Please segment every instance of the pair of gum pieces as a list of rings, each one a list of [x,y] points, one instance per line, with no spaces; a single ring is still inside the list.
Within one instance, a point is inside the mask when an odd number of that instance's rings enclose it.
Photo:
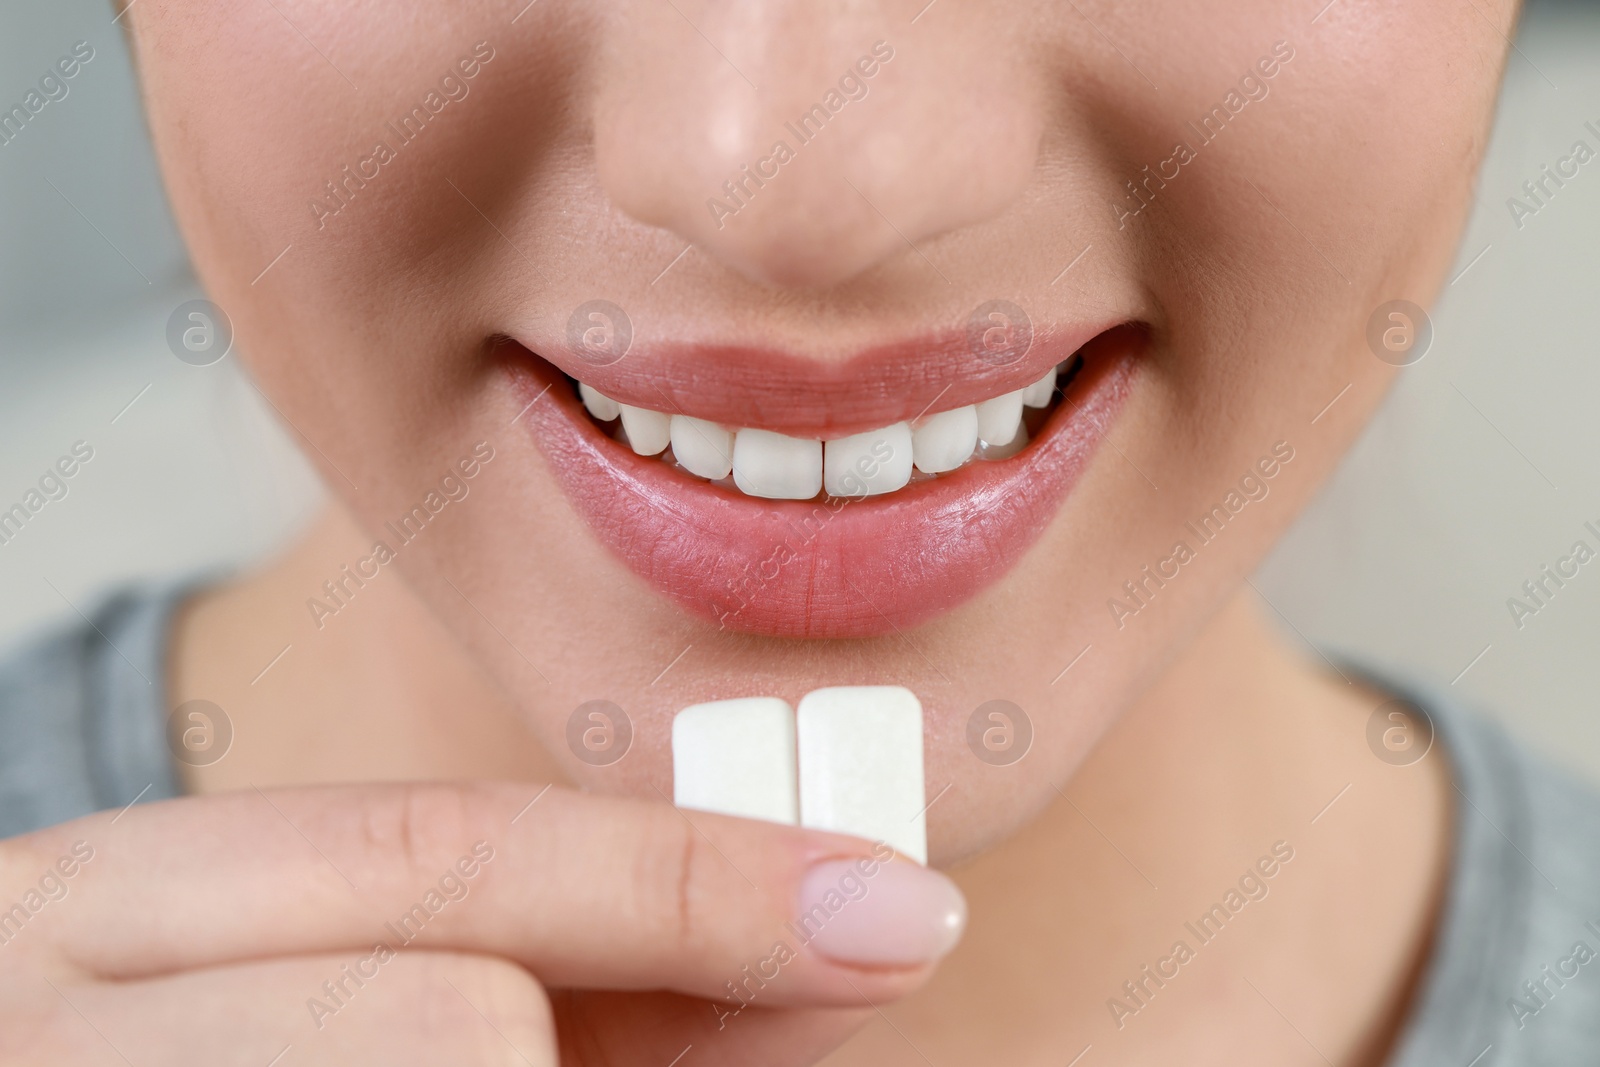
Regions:
[[[886,843],[902,855],[926,864],[922,707],[915,694],[897,685],[822,688],[806,694],[795,708],[778,698],[752,697],[697,704],[681,710],[673,720],[674,803],[679,807],[842,833]]]

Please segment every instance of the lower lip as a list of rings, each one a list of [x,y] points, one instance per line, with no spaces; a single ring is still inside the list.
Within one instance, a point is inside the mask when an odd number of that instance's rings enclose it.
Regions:
[[[1089,462],[1131,389],[1138,334],[1120,329],[1100,336],[1082,350],[1086,362],[1040,432],[1022,453],[1004,461],[972,461],[953,473],[872,498],[775,501],[747,497],[689,476],[654,457],[640,457],[602,432],[589,418],[561,373],[541,360],[511,359],[507,365],[527,412],[525,420],[571,502],[607,547],[647,583],[688,611],[730,630],[794,638],[873,637],[920,624],[960,605],[1000,579],[1042,533]],[[530,403],[548,388],[544,402]]]

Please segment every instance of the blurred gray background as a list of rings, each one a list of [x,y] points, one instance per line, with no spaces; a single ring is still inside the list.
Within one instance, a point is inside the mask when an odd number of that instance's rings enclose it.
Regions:
[[[1515,226],[1505,201],[1582,138],[1599,149],[1600,70],[1600,5],[1533,5],[1522,26],[1470,226],[1434,316],[1435,338],[1426,358],[1403,372],[1396,391],[1333,482],[1255,578],[1262,595],[1315,647],[1430,681],[1505,719],[1536,747],[1600,780],[1600,559],[1590,564],[1519,630],[1505,602],[1581,537],[1600,548],[1583,523],[1600,524],[1600,360],[1592,314],[1600,272],[1600,158],[1590,163],[1535,215]],[[135,578],[203,568],[226,569],[266,554],[313,514],[321,493],[315,478],[231,358],[202,369],[175,360],[164,342],[167,317],[180,302],[198,295],[159,186],[122,40],[105,0],[0,0],[0,105],[8,109],[79,39],[91,43],[97,55],[23,133],[0,152],[0,510],[12,505],[80,438],[94,447],[94,458],[10,544],[0,545],[0,646],[41,625],[71,619],[111,586]]]

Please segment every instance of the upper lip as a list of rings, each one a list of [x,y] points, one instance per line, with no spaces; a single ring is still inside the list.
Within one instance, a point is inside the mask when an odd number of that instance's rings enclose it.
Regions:
[[[663,412],[688,415],[730,426],[756,427],[799,437],[826,439],[871,430],[931,413],[986,400],[1032,384],[1096,336],[1119,322],[1080,325],[1034,324],[1032,346],[1011,362],[994,362],[973,348],[966,329],[947,330],[875,344],[839,361],[824,362],[780,348],[726,342],[636,341],[623,357],[605,365],[590,361],[561,343],[517,342],[571,376],[619,402]]]

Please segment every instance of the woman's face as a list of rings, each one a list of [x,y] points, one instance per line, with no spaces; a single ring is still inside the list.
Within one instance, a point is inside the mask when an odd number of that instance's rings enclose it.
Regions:
[[[1427,304],[1449,262],[1490,117],[1512,4],[1317,2],[783,3],[647,0],[349,4],[141,0],[129,12],[153,132],[176,211],[207,291],[234,321],[238,351],[377,546],[347,562],[368,581],[407,581],[521,706],[538,737],[588,786],[670,796],[669,719],[685,704],[745,694],[797,698],[825,684],[905,684],[926,706],[928,794],[949,793],[928,814],[932,859],[949,861],[995,840],[1036,810],[1260,559],[1353,439],[1393,371],[1369,346],[1369,319],[1393,299]],[[1071,371],[1047,409],[1028,408],[1021,451],[999,440],[939,477],[905,471],[958,464],[975,434],[967,407],[1034,384],[1060,363]],[[632,721],[632,748],[608,766],[568,753],[568,717],[588,700],[613,701]],[[673,452],[643,457],[664,420],[640,414],[628,437],[584,411],[572,379],[627,405],[706,420],[672,425]],[[981,432],[1000,439],[1016,424],[1015,400],[978,409]],[[1034,732],[1025,761],[995,727],[988,701],[1010,701],[1014,739]],[[335,599],[308,587],[307,627],[328,626]],[[738,483],[700,477],[723,462],[731,428]],[[816,493],[819,452],[834,493]]]

